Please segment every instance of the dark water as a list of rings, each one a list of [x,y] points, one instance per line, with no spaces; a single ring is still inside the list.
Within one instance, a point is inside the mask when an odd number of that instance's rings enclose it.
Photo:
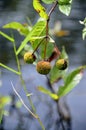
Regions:
[[[83,20],[85,18],[86,14],[86,0],[75,0],[74,2],[73,0],[72,10],[70,16],[68,17],[62,14],[56,9],[53,13],[50,23],[50,26],[53,27],[55,23],[55,21],[59,21],[58,20],[62,22],[62,29],[67,30],[71,33],[69,35],[65,37],[58,37],[60,38],[55,37],[56,43],[61,50],[62,45],[64,45],[69,55],[70,67],[71,65],[70,70],[71,70],[79,66],[86,64],[86,40],[82,40],[81,32],[84,26],[80,25],[79,20]],[[23,76],[26,82],[28,89],[29,92],[33,92],[34,94],[32,97],[34,103],[36,107],[38,115],[40,115],[41,118],[43,122],[46,127],[46,130],[56,130],[55,125],[55,123],[58,117],[57,114],[57,109],[56,105],[50,98],[43,94],[40,94],[36,89],[37,86],[40,85],[47,87],[46,80],[47,79],[43,76],[38,75],[36,71],[35,70],[34,66],[30,66],[26,65],[22,66],[22,70]],[[29,17],[34,25],[38,16],[36,12],[34,10],[32,6],[32,0],[0,0],[0,29],[10,35],[10,31],[2,29],[2,26],[7,23],[13,21],[17,21],[23,23],[27,22],[27,17]],[[86,85],[85,87],[86,81],[86,71],[83,78],[80,83],[67,97],[67,102],[69,106],[71,112],[72,118],[72,130],[86,130],[86,105],[85,101],[86,95]],[[27,105],[29,105],[26,97],[25,96],[24,92],[21,88],[21,85],[17,76],[6,70],[2,68],[0,68],[1,73],[0,82],[2,82],[2,86],[0,89],[0,93],[4,95],[8,95],[13,92],[10,82],[11,80],[19,91],[21,89],[20,93],[25,100]],[[14,56],[12,43],[11,43],[5,39],[0,36],[0,62],[4,63],[13,68],[17,69],[16,64],[16,62]],[[18,121],[19,119],[18,115],[14,113],[14,115],[9,118],[10,119],[6,118],[5,126],[4,126],[6,130],[11,130],[20,129],[15,127],[18,125]],[[24,122],[23,126],[26,125],[29,130],[41,130],[39,125],[37,121],[33,119],[29,118],[29,120],[22,119]],[[14,35],[16,39],[16,44],[19,45],[23,38],[15,31],[14,30]],[[24,112],[26,112],[24,108],[22,108]],[[15,118],[16,120],[13,119]],[[13,125],[10,124],[15,124]]]

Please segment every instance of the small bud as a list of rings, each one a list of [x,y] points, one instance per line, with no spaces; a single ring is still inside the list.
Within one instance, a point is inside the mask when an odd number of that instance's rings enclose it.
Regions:
[[[29,64],[31,64],[36,60],[36,56],[31,52],[26,52],[24,55],[24,61]]]
[[[68,65],[67,66],[67,61],[64,59],[59,59],[58,61],[57,59],[56,66],[59,70],[65,70],[66,69]]]
[[[39,61],[37,64],[36,68],[38,73],[45,75],[46,75],[50,72],[51,68],[50,62],[46,61]]]

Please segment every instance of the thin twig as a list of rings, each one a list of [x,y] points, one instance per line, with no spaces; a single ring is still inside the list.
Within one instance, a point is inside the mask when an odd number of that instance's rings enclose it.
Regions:
[[[34,50],[33,53],[34,54],[36,50],[37,50],[40,45],[44,40],[46,37],[45,35],[43,39],[42,39]]]
[[[54,10],[58,3],[58,2],[57,0],[50,10],[48,14],[48,18],[50,18],[50,16]]]
[[[11,82],[12,87],[14,91],[20,100],[21,102],[28,111],[34,118],[38,119],[38,116],[33,113],[25,104],[21,97],[18,93],[14,87],[13,83]]]

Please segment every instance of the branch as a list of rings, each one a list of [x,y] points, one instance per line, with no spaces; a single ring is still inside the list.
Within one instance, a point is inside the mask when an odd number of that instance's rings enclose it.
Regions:
[[[11,82],[12,87],[16,95],[17,95],[21,102],[27,110],[34,118],[38,119],[38,116],[33,113],[25,104],[21,97],[18,93],[14,87],[13,83]]]
[[[46,59],[46,54],[47,46],[49,35],[49,25],[50,17],[51,15],[58,3],[58,2],[57,0],[50,10],[48,14],[48,18],[46,24],[46,39],[44,52],[44,59]]]
[[[50,16],[54,10],[58,3],[58,1],[56,1],[54,5],[52,7],[48,15],[49,19],[50,17]]]

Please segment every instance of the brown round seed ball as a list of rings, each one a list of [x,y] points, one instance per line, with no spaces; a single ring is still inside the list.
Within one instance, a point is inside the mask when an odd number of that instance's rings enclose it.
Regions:
[[[38,73],[45,75],[46,75],[50,72],[51,68],[50,62],[46,61],[39,61],[37,64],[36,68]]]
[[[66,60],[64,59],[59,59],[58,61],[57,59],[56,66],[59,70],[65,70],[66,69],[68,65]]]
[[[36,57],[33,53],[32,55],[32,52],[26,52],[24,55],[24,61],[29,64],[32,64],[36,59]]]

